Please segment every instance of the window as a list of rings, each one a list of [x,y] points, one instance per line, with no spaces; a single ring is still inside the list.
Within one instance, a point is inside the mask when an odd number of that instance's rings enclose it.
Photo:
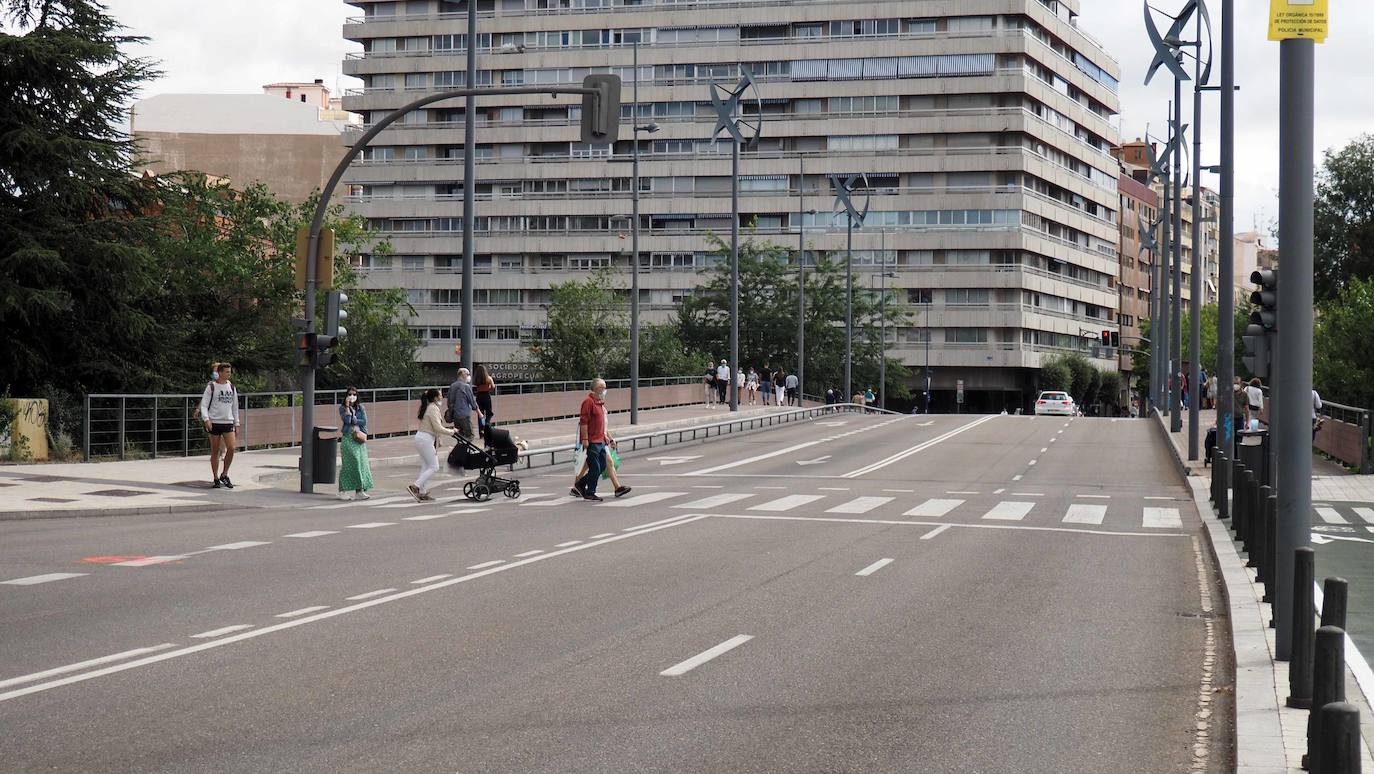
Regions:
[[[944,291],[945,305],[972,306],[986,306],[989,302],[989,291],[985,289],[948,289]]]
[[[524,259],[523,255],[500,255],[498,258],[498,269],[501,271],[511,271],[515,272],[522,271],[524,267]]]
[[[914,304],[928,305],[933,303],[933,294],[931,289],[908,289],[907,293],[908,297],[907,303]]]
[[[409,272],[415,272],[424,271],[426,264],[426,256],[410,255],[401,256],[402,267],[402,271]]]
[[[946,343],[965,344],[986,343],[988,340],[987,335],[988,331],[984,328],[951,328],[945,330],[945,339]]]

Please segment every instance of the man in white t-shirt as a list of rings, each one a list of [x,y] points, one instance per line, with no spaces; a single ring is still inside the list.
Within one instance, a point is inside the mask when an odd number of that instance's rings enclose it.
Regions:
[[[716,371],[716,383],[719,402],[723,404],[727,402],[727,390],[729,385],[730,375],[730,368],[726,359],[722,359]]]

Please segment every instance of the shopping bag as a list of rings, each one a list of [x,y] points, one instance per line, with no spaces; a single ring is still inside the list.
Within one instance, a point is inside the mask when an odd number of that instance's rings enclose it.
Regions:
[[[611,465],[617,470],[620,468],[620,459],[616,448],[607,448],[607,466],[602,475],[602,480],[608,480]]]
[[[574,453],[573,466],[574,468],[573,477],[577,478],[581,476],[583,466],[586,462],[587,452],[585,447],[578,447]]]

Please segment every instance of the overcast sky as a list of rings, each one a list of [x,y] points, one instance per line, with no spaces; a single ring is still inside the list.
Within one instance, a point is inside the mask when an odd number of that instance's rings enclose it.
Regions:
[[[339,0],[235,0],[231,2],[193,2],[189,0],[106,0],[111,13],[134,33],[152,38],[141,53],[160,61],[166,76],[146,89],[145,96],[162,93],[255,93],[266,82],[323,79],[332,87],[354,87],[358,82],[340,75],[342,56],[360,47],[340,38],[343,20],[360,12]],[[1269,0],[1237,0],[1237,52],[1237,232],[1258,228],[1266,233],[1277,214],[1279,44],[1266,41]],[[1329,40],[1317,48],[1317,153],[1341,146],[1363,132],[1374,132],[1374,60],[1365,46],[1374,45],[1374,4],[1367,0],[1330,0],[1333,23]],[[1138,0],[1083,0],[1082,27],[1099,40],[1123,67],[1120,126],[1123,140],[1162,131],[1173,86],[1166,73],[1159,74],[1148,89],[1141,83],[1152,54]],[[1215,139],[1218,126],[1218,96],[1215,92],[1204,95],[1204,164],[1219,162]],[[1172,9],[1182,5],[1181,0],[1156,0],[1155,6]],[[1185,93],[1185,122],[1192,124],[1191,95]],[[1220,0],[1211,0],[1213,19],[1219,26]],[[1204,185],[1217,186],[1214,176],[1204,175]],[[1214,70],[1214,83],[1219,80],[1219,65]]]

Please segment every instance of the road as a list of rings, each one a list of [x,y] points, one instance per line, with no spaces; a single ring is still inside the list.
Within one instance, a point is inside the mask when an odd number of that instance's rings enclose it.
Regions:
[[[844,415],[752,434],[627,455],[623,472],[634,493],[596,505],[568,498],[569,470],[526,471],[522,498],[472,505],[452,488],[434,505],[399,498],[405,471],[392,472],[368,504],[281,493],[277,506],[171,518],[143,517],[0,522],[0,771],[31,771],[1188,771],[1201,741],[1216,771],[1229,762],[1230,727],[1214,724],[1204,742],[1196,736],[1198,711],[1228,717],[1224,694],[1199,704],[1208,651],[1230,647],[1207,639],[1221,595],[1198,534],[1201,524],[1161,442],[1146,422],[1020,417]]]

